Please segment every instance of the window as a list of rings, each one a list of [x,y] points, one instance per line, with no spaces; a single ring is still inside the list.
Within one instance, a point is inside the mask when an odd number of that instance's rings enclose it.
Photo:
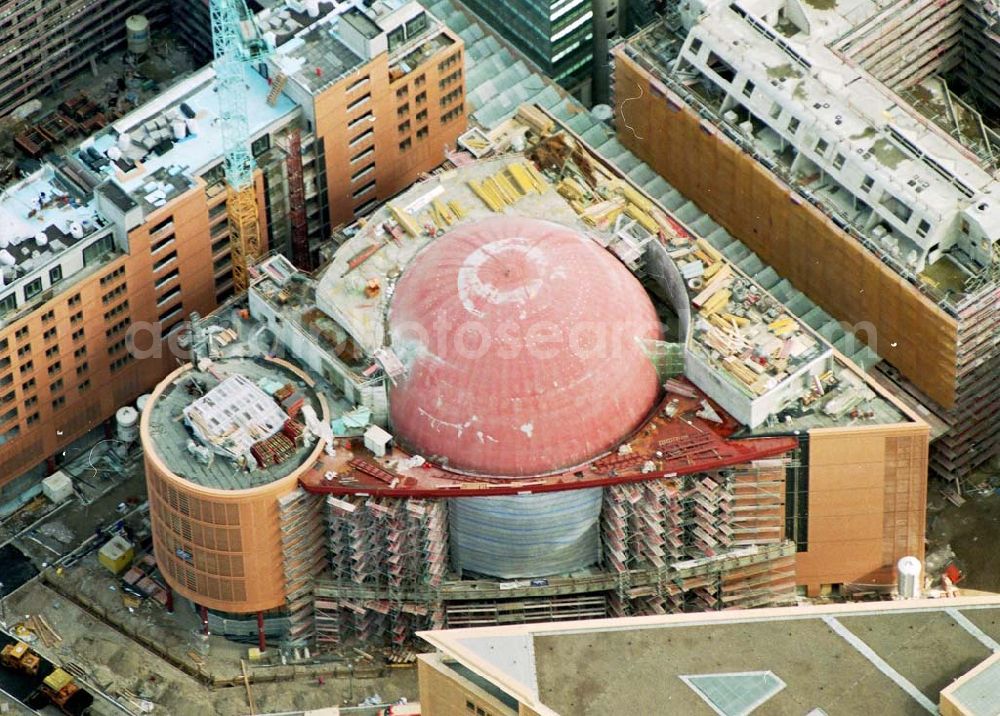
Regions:
[[[350,163],[354,164],[374,154],[374,147],[368,147],[368,148],[359,153],[350,159]]]
[[[127,284],[123,283],[111,291],[103,295],[102,302],[106,305],[122,294],[127,290]]]
[[[125,271],[124,265],[120,267],[111,272],[100,279],[100,285],[103,287],[119,278],[124,275]]]
[[[905,224],[909,222],[913,212],[912,208],[907,205],[889,192],[884,192],[880,201],[881,205],[891,212],[895,217]]]
[[[375,188],[375,180],[372,180],[353,193],[352,196],[355,200]]]
[[[81,294],[77,294],[73,296],[68,300],[68,306],[73,307],[78,306],[81,301]]]
[[[443,107],[451,103],[457,99],[462,96],[462,92],[461,88],[459,88],[450,92],[442,97],[439,101],[440,106]]]
[[[731,83],[735,78],[736,73],[733,67],[714,52],[714,51],[709,53],[708,59],[707,63],[711,71],[721,79],[727,83]]]
[[[133,360],[132,356],[130,354],[126,354],[112,362],[110,366],[111,373],[114,373],[120,370]]]
[[[834,168],[839,170],[843,167],[846,160],[843,154],[838,153],[835,157],[833,163]]]
[[[76,375],[79,376],[87,372],[89,368],[89,363],[85,362],[76,367]]]
[[[270,149],[270,134],[265,134],[252,142],[251,147],[251,152],[254,157],[258,157],[269,149]]]
[[[178,305],[162,314],[158,317],[160,323],[164,323],[174,317],[179,315],[182,311],[182,305]]]
[[[91,385],[90,379],[86,379],[78,385],[78,391],[82,393],[86,391]]]
[[[124,312],[128,310],[129,306],[129,302],[127,298],[119,305],[103,314],[104,320],[108,321]]]
[[[360,106],[364,103],[370,100],[371,94],[366,92],[366,94],[353,101],[347,106],[346,111],[349,113]]]
[[[423,109],[417,113],[415,118],[417,122],[421,122],[426,120],[428,115],[427,109]]]
[[[693,38],[690,44],[690,52],[695,55],[698,55],[703,45],[702,39],[698,38]]]
[[[0,403],[5,404],[14,400],[15,396],[14,390],[5,395],[0,399]]]
[[[412,145],[412,140],[408,136],[403,142],[399,143],[399,147],[400,151],[405,151],[409,149]]]
[[[24,405],[26,408],[30,408],[37,404],[38,399],[37,396],[31,396],[24,400]]]
[[[65,396],[60,396],[52,401],[52,409],[57,410],[64,406],[66,401]]]
[[[873,177],[866,175],[863,180],[861,185],[861,189],[866,192],[870,191],[874,183]]]
[[[410,20],[406,24],[406,36],[408,40],[413,38],[426,30],[429,24],[426,14],[422,12]]]
[[[83,258],[85,267],[98,263],[103,260],[108,253],[114,249],[113,237],[108,233],[83,250]]]
[[[165,248],[174,243],[175,239],[175,234],[171,233],[151,244],[151,253],[155,254]]]
[[[402,105],[397,108],[397,115],[401,118],[405,116],[409,111],[409,104],[407,103]]]
[[[34,388],[36,384],[36,379],[32,378],[22,384],[22,392],[26,392]]]
[[[179,276],[179,270],[175,268],[161,278],[156,281],[155,285],[155,289],[159,290],[161,288]]]
[[[152,234],[156,234],[172,226],[173,222],[173,216],[168,216],[154,226],[150,228],[149,233]]]
[[[405,43],[405,27],[401,25],[388,33],[388,51],[391,53],[395,51],[398,47]]]
[[[439,89],[444,89],[451,84],[459,80],[462,75],[462,70],[458,68],[458,70],[449,75],[445,76],[442,80],[439,81]],[[425,101],[426,99],[426,93],[422,93],[423,98],[418,97],[418,102]]]
[[[20,366],[19,371],[22,375],[29,372],[33,369],[33,361],[30,360]]]
[[[9,343],[8,339],[4,338],[0,340],[0,351],[5,351],[9,348]]]
[[[72,334],[72,340],[75,342],[80,340],[84,337],[85,333],[83,327]]]
[[[353,129],[357,126],[364,122],[368,121],[369,122],[374,121],[374,117],[373,112],[370,110],[348,123],[348,129]]]
[[[115,324],[105,331],[106,337],[109,338],[127,329],[130,324],[130,318],[127,317]],[[175,289],[175,292],[179,293],[179,289]]]
[[[406,121],[398,125],[398,131],[401,133],[407,133],[410,129],[410,121],[406,119]]]
[[[828,142],[824,139],[820,138],[817,143],[815,149],[817,153],[821,156],[825,154],[829,146]]]
[[[49,375],[53,375],[57,373],[61,370],[61,361],[56,361],[48,367],[47,371]]]
[[[107,350],[108,354],[112,355],[116,353],[125,348],[126,344],[126,339],[121,339],[115,343],[110,346]]]
[[[59,354],[59,349],[58,344],[49,348],[45,352],[45,356],[50,359],[54,357]]]
[[[350,146],[353,146],[373,136],[375,131],[371,128],[370,128],[350,140]]]
[[[87,355],[87,346],[82,346],[74,351],[74,358],[79,359]]]
[[[16,308],[16,295],[12,293],[0,300],[0,315]]]
[[[76,324],[81,321],[82,321],[83,317],[83,312],[77,312],[71,316],[70,321],[71,319],[71,324]]]
[[[778,103],[773,103],[769,113],[770,118],[776,120],[780,117],[782,110],[782,106]]]
[[[29,329],[28,326],[23,326],[15,332],[15,338],[20,341],[28,337],[29,333]]]
[[[351,175],[350,181],[353,183],[359,179],[374,171],[374,165],[368,165],[368,166]]]
[[[50,310],[42,315],[42,319],[43,323],[47,323],[54,319],[55,314],[53,310]]]
[[[426,102],[427,96],[425,91],[418,94],[415,99],[417,105],[420,105]]]
[[[171,251],[170,253],[159,260],[153,265],[153,270],[154,272],[159,270],[169,263],[177,258],[177,254],[176,251]]]
[[[405,85],[396,90],[396,99],[405,99],[408,95],[408,87]]]
[[[357,80],[347,87],[346,92],[350,93],[360,88],[364,85],[369,82],[369,76],[364,76]]]
[[[964,234],[969,236],[970,230],[968,221],[964,217],[960,221],[960,231]]]
[[[460,54],[456,53],[451,55],[443,60],[438,64],[438,71],[442,73],[454,65],[459,62]]]
[[[37,422],[40,418],[38,411],[28,416],[27,420],[27,424],[30,426]]]
[[[790,133],[794,135],[797,132],[800,125],[800,120],[794,116],[789,118],[787,126]]]
[[[426,81],[426,77],[423,73],[415,78],[414,82],[414,86],[418,88],[423,86]]]
[[[746,97],[751,97],[754,91],[755,87],[754,83],[748,79],[744,84],[742,91],[742,94]]]
[[[427,137],[429,133],[429,130],[427,126],[419,128],[416,134],[416,138],[419,140]]]
[[[52,339],[57,336],[57,331],[56,327],[52,327],[43,333],[43,339],[47,341]]]
[[[4,424],[13,419],[17,417],[17,409],[16,407],[1,415],[0,416],[0,424]]]
[[[25,300],[28,300],[39,294],[42,290],[42,282],[41,278],[37,278],[25,285],[24,292]]]
[[[180,287],[175,287],[169,291],[157,300],[157,306],[161,306],[174,298],[180,294]],[[226,257],[226,261],[228,261],[228,257]]]
[[[17,351],[17,355],[19,359],[23,359],[31,354],[31,345],[29,344],[19,348]]]
[[[921,219],[918,225],[916,230],[918,235],[922,237],[926,236],[930,229],[930,223],[925,219]]]

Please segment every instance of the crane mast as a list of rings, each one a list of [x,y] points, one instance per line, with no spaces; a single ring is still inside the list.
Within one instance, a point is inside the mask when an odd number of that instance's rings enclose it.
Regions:
[[[231,245],[231,256],[234,291],[238,294],[246,291],[248,284],[248,264],[261,257],[262,246],[253,173],[254,163],[249,146],[250,138],[247,105],[247,68],[264,61],[270,53],[244,0],[210,0],[210,10],[217,92],[220,105],[221,132],[223,140],[225,174],[227,185],[227,211]]]

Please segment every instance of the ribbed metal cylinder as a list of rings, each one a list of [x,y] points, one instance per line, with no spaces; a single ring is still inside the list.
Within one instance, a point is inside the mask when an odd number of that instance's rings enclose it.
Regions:
[[[472,572],[503,578],[530,578],[566,573],[593,565],[599,560],[599,521],[602,498],[602,488],[523,495],[449,499],[452,561],[455,567],[467,572]]]

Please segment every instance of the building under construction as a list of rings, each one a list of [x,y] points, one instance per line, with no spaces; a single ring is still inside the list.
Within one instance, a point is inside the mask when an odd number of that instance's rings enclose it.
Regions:
[[[38,464],[47,460],[50,472],[66,447],[157,384],[184,354],[183,331],[189,313],[207,314],[233,294],[233,265],[224,173],[221,113],[214,69],[207,66],[41,167],[28,178],[6,189],[0,204],[0,504],[40,487]],[[463,45],[455,35],[416,3],[377,3],[363,13],[322,2],[305,10],[297,3],[274,4],[257,17],[274,49],[268,65],[247,74],[248,144],[256,166],[254,177],[265,251],[281,252],[307,268],[332,227],[354,218],[440,164],[465,127]]]
[[[841,340],[864,339],[883,362],[879,370],[945,424],[945,434],[934,443],[931,464],[937,474],[956,481],[1000,454],[1000,424],[994,419],[1000,394],[1000,242],[997,166],[996,6],[988,2],[857,2],[846,11],[843,3],[675,2],[673,12],[616,49],[616,93],[619,140],[713,218],[720,235],[731,235],[840,322]]]
[[[279,639],[332,649],[357,642],[403,648],[419,628],[715,609],[792,602],[798,589],[812,594],[890,589],[896,559],[923,553],[928,427],[735,265],[533,104],[491,132],[470,129],[452,163],[337,234],[338,245],[315,276],[298,270],[280,255],[258,265],[246,300],[224,306],[192,328],[192,360],[158,385],[144,411],[141,425],[157,559],[172,590],[203,608],[206,624],[220,612],[241,634],[258,627]]]

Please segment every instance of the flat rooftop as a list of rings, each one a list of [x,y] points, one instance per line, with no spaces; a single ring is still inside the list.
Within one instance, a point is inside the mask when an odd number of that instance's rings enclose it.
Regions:
[[[217,444],[229,443],[234,433],[241,430],[253,433],[264,412],[248,408],[254,417],[238,414],[232,424],[225,421],[213,426],[203,407],[207,401],[221,407],[224,403],[211,392],[232,378],[251,384],[267,397],[269,413],[280,412],[284,420],[291,418],[274,395],[276,389],[288,388],[322,416],[323,412],[316,391],[303,376],[282,365],[260,359],[230,357],[216,360],[204,370],[192,367],[175,378],[149,406],[148,430],[153,450],[173,473],[199,485],[213,489],[236,490],[258,487],[287,476],[312,457],[316,447],[314,440],[306,440],[288,451],[279,463],[263,467],[253,463],[253,469],[248,471],[242,468],[237,461],[217,450],[209,458],[203,448],[211,448],[210,444],[195,433],[204,434],[204,429],[196,429],[193,420],[204,428],[216,427]],[[202,408],[201,417],[190,418],[192,409]],[[193,445],[201,449],[202,459],[188,447]],[[255,438],[264,439],[265,435],[259,432]],[[301,414],[296,414],[297,422],[303,421]]]
[[[102,169],[103,177],[113,177],[147,212],[194,185],[194,177],[221,160],[224,152],[218,95],[215,91],[214,70],[209,66],[168,89],[153,101],[114,123],[111,129],[93,138],[92,146],[103,155],[117,143],[120,133],[128,134],[132,142],[122,155],[135,167],[127,170],[112,162]],[[291,99],[281,94],[273,106],[266,101],[271,86],[257,72],[247,72],[247,112],[251,137],[299,110]],[[176,121],[186,125],[183,138],[175,137],[173,125]],[[185,122],[188,118],[181,108],[182,103],[191,112],[193,122]]]
[[[45,164],[33,175],[4,190],[0,196],[0,248],[4,248],[13,258],[19,275],[27,274],[48,262],[66,249],[106,225],[93,206],[81,203],[58,177],[51,165]],[[5,284],[17,279],[11,267],[5,267]],[[46,236],[46,244],[40,247],[34,237],[40,233]],[[79,229],[80,237],[75,237],[70,233],[74,223]]]
[[[759,708],[761,713],[784,715],[861,713],[936,714],[940,691],[1000,649],[1000,596],[828,606],[816,606],[660,616],[424,632],[419,635],[439,649],[444,660],[453,659],[508,695],[542,714],[675,713],[735,716]],[[994,699],[997,687],[978,680],[978,689],[991,686]],[[978,697],[970,685],[968,699]]]

